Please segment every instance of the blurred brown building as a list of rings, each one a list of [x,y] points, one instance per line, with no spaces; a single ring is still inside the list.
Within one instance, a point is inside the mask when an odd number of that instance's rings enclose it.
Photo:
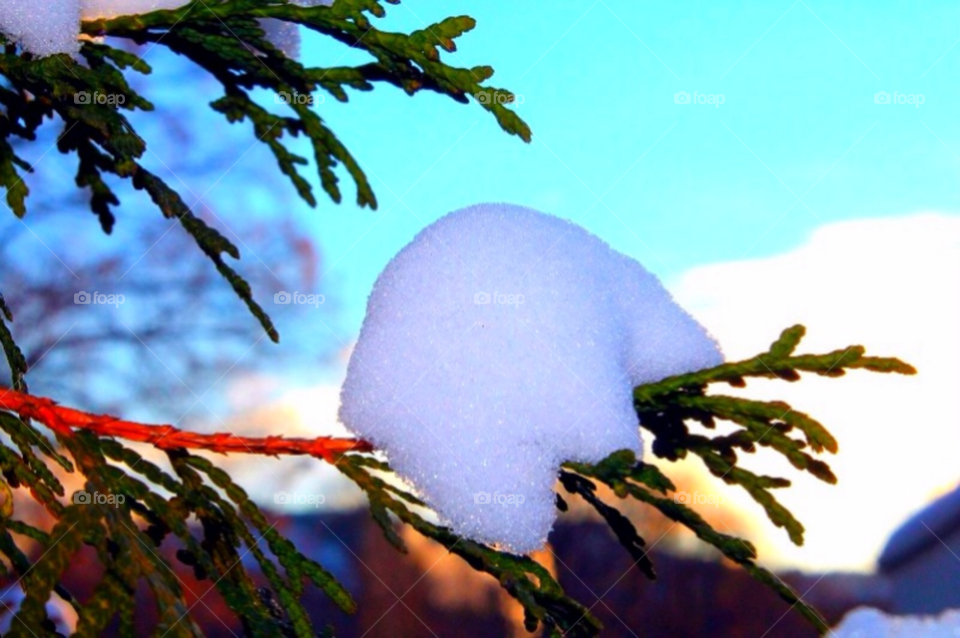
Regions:
[[[337,576],[354,595],[360,609],[353,617],[340,612],[320,590],[309,589],[304,599],[318,629],[330,624],[338,637],[457,637],[526,636],[519,606],[503,592],[492,577],[479,574],[438,545],[413,533],[404,533],[410,552],[402,555],[386,542],[366,511],[281,518],[276,528]],[[565,590],[592,610],[605,626],[604,636],[680,637],[684,636],[775,637],[816,637],[810,625],[771,591],[741,570],[722,561],[682,557],[663,551],[651,552],[659,579],[652,583],[631,566],[630,558],[603,523],[584,521],[560,523],[551,536],[552,552],[537,557],[555,572]],[[817,584],[804,598],[821,609],[833,623],[858,603],[878,604],[870,577],[806,576],[784,576],[802,592]],[[240,636],[242,631],[236,618],[225,608],[209,581],[196,581],[190,569],[182,565],[177,573],[195,605],[191,611],[208,636]],[[99,579],[94,555],[85,556],[90,568],[74,563],[68,588],[83,601],[92,583],[79,578]],[[151,633],[156,619],[146,589],[139,598],[136,618],[143,635]],[[171,560],[175,549],[164,547]]]

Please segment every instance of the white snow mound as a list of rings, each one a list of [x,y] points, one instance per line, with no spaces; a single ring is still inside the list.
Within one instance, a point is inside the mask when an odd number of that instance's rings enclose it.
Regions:
[[[81,19],[107,18],[123,15],[137,15],[163,9],[175,9],[187,4],[192,0],[1,0],[0,5],[0,32],[21,46],[26,51],[39,57],[62,53],[77,55],[80,49],[79,35]]]
[[[637,417],[632,404],[633,386],[722,363],[722,354],[705,329],[677,305],[655,276],[576,224],[526,208],[489,203],[453,212],[426,228],[389,263],[375,284],[342,391],[340,418],[348,428],[386,452],[394,469],[418,488],[428,502],[457,534],[524,553],[543,547],[556,516],[554,486],[562,461],[596,462],[623,448],[642,454]]]
[[[960,636],[960,610],[948,610],[937,616],[900,616],[888,615],[876,609],[863,607],[854,610],[847,614],[838,626],[829,634],[834,638],[955,638]]]
[[[45,56],[59,53],[78,54],[80,46],[78,39],[80,19],[80,9],[78,0],[0,0],[0,33],[30,52],[38,56]]]

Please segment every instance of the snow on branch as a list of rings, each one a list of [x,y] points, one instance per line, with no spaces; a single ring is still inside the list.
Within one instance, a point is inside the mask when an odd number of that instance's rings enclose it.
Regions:
[[[769,490],[790,486],[788,479],[755,475],[741,466],[739,452],[754,453],[762,447],[785,456],[794,467],[828,482],[836,481],[828,465],[804,451],[836,453],[836,441],[823,424],[779,401],[763,402],[709,393],[713,384],[743,387],[750,378],[769,378],[795,382],[806,372],[835,379],[854,369],[885,373],[915,374],[915,368],[897,359],[867,356],[863,347],[853,346],[824,354],[793,354],[806,331],[799,325],[786,329],[767,351],[744,361],[727,363],[692,373],[675,375],[634,388],[634,405],[642,427],[652,435],[653,454],[667,463],[693,454],[701,458],[711,472],[729,484],[742,486],[761,505],[773,523],[786,529],[795,543],[803,544],[803,528],[790,511],[778,503]],[[647,544],[627,517],[597,494],[597,484],[603,483],[620,499],[635,499],[688,529],[775,592],[822,633],[829,630],[824,618],[776,575],[759,564],[756,548],[750,541],[717,531],[696,510],[676,497],[686,486],[677,486],[668,476],[669,464],[639,462],[633,450],[621,450],[596,463],[565,462],[560,471],[560,485],[569,493],[581,497],[600,514],[630,555],[637,570],[653,580],[657,573]],[[447,547],[476,568],[497,577],[524,606],[530,632],[542,623],[546,630],[569,636],[594,636],[600,629],[599,620],[564,595],[552,578],[535,570],[527,558],[499,551],[423,520],[413,509],[427,506],[421,499],[376,476],[394,471],[387,464],[359,455],[346,455],[335,465],[368,494],[371,512],[390,542],[402,550],[403,544],[388,513]],[[690,431],[691,424],[713,430],[719,420],[740,428],[728,436],[710,438]],[[565,512],[567,503],[557,494],[555,507]]]
[[[141,542],[159,543],[171,532],[188,546],[187,559],[205,574],[230,574],[233,564],[213,561],[180,518],[193,511],[202,517],[220,516],[219,523],[242,535],[267,574],[275,574],[272,561],[258,549],[251,533],[264,534],[274,555],[285,556],[295,549],[274,531],[240,487],[206,459],[187,454],[186,448],[235,453],[276,454],[308,454],[327,460],[367,494],[372,515],[393,545],[405,549],[394,521],[405,523],[467,561],[473,568],[492,575],[524,606],[528,630],[540,627],[569,636],[597,636],[602,626],[586,607],[568,596],[547,570],[531,559],[464,537],[427,519],[425,502],[392,479],[392,467],[368,455],[371,446],[355,439],[253,439],[216,435],[196,435],[165,426],[148,426],[62,407],[49,400],[8,389],[0,399],[0,409],[47,424],[76,462],[67,461],[31,423],[0,412],[0,425],[18,445],[20,456],[8,450],[2,461],[4,475],[13,487],[24,483],[61,522],[51,535],[9,516],[0,527],[0,542],[4,527],[47,544],[74,523],[80,525],[87,511],[60,504],[64,489],[35,454],[36,449],[71,471],[81,471],[95,487],[107,493],[127,494],[137,513],[152,525],[140,533],[132,520],[127,524]],[[802,527],[770,494],[768,489],[790,485],[786,479],[754,475],[741,467],[738,452],[752,453],[763,447],[784,455],[795,467],[830,481],[830,467],[806,453],[836,452],[836,442],[823,425],[781,402],[761,402],[707,393],[712,384],[744,385],[750,378],[772,378],[796,382],[804,372],[837,378],[850,369],[913,374],[914,368],[894,358],[867,357],[860,346],[819,355],[793,354],[805,330],[799,325],[785,331],[768,351],[752,358],[635,387],[634,404],[642,427],[652,435],[654,455],[666,462],[692,454],[699,456],[711,471],[729,484],[740,485],[762,504],[775,524],[786,527],[796,542],[802,542]],[[652,579],[657,574],[647,545],[628,518],[597,494],[597,484],[605,484],[621,499],[630,498],[650,506],[688,529],[777,593],[822,632],[828,628],[821,616],[775,575],[757,564],[757,552],[751,542],[717,531],[691,507],[670,495],[681,490],[667,475],[668,465],[639,462],[633,450],[621,450],[594,464],[566,462],[560,472],[560,483],[568,493],[580,496],[602,516],[641,572]],[[297,559],[284,559],[288,573],[307,575],[345,609],[354,608],[349,594],[318,565],[297,554]],[[247,589],[246,573],[236,572],[236,581],[221,578],[217,588],[251,606],[246,623],[256,622],[264,604],[257,592]],[[103,436],[150,443],[166,450],[178,477],[170,476],[117,441]],[[157,555],[133,542],[133,575],[161,568]],[[740,427],[736,434],[711,438],[690,432],[692,423],[711,430],[721,419]],[[309,625],[296,598],[286,598],[286,610],[301,636]],[[132,474],[176,495],[172,502],[158,496]],[[37,574],[65,569],[65,563],[54,567],[36,566]],[[202,486],[206,479],[219,488],[223,496]],[[283,579],[270,579],[275,589],[285,592]],[[124,471],[105,464],[107,457],[123,465]],[[25,574],[32,567],[21,560],[17,569]],[[566,502],[557,495],[556,506],[563,512]],[[120,509],[118,514],[129,518],[134,509]],[[45,588],[54,587],[56,579],[43,580]],[[165,594],[174,601],[179,594],[173,590]],[[74,551],[60,543],[58,552]],[[78,437],[73,429],[90,430]]]

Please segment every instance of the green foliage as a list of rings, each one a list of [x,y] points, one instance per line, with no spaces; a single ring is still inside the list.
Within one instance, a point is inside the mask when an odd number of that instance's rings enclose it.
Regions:
[[[526,124],[499,100],[482,99],[494,93],[510,96],[509,92],[481,85],[493,75],[491,67],[458,68],[442,62],[440,50],[455,51],[454,40],[476,25],[470,17],[450,18],[409,34],[380,31],[367,16],[383,17],[386,9],[376,0],[338,0],[333,7],[305,8],[267,0],[197,1],[177,10],[86,22],[82,31],[91,36],[110,36],[164,47],[191,60],[221,82],[225,94],[210,105],[231,122],[250,122],[256,140],[269,147],[282,171],[309,205],[318,205],[311,184],[299,171],[310,162],[290,149],[290,140],[302,136],[310,141],[322,188],[335,203],[343,199],[336,168],[343,166],[357,187],[357,205],[376,208],[377,200],[363,170],[346,147],[311,106],[315,94],[322,90],[341,102],[348,101],[348,90],[370,91],[378,84],[390,84],[411,94],[428,89],[466,104],[469,96],[479,96],[478,103],[493,114],[504,130],[529,141],[531,133]],[[107,234],[116,222],[114,209],[120,202],[110,185],[110,178],[130,179],[136,189],[144,191],[167,219],[175,219],[190,234],[275,342],[280,338],[268,315],[254,299],[249,285],[223,258],[240,259],[236,246],[193,214],[176,190],[141,165],[148,144],[136,133],[124,111],[153,111],[153,105],[130,86],[123,72],[130,70],[149,75],[151,68],[135,54],[104,44],[88,42],[80,50],[87,67],[63,54],[35,60],[9,44],[0,55],[0,144],[0,185],[6,188],[8,205],[19,217],[25,215],[27,190],[22,177],[31,167],[14,152],[10,137],[32,141],[47,118],[57,118],[64,126],[57,145],[59,152],[77,157],[76,186],[90,189],[89,205]],[[258,19],[269,17],[296,23],[370,55],[373,61],[358,66],[308,67],[288,58],[267,41]],[[285,99],[290,115],[278,115],[261,106],[251,94],[261,88]]]
[[[713,383],[743,388],[748,378],[769,378],[795,382],[803,371],[827,377],[840,377],[852,368],[886,373],[915,374],[915,369],[895,358],[866,357],[864,347],[855,346],[821,355],[793,355],[806,330],[800,325],[785,330],[766,352],[748,360],[662,380],[635,388],[634,400],[641,426],[653,435],[652,450],[661,459],[675,461],[691,454],[699,457],[711,473],[728,484],[742,486],[763,509],[776,526],[785,528],[792,542],[802,545],[804,527],[769,491],[790,486],[789,479],[757,475],[740,466],[738,452],[755,453],[760,445],[781,454],[797,469],[828,483],[837,482],[828,464],[805,451],[837,453],[837,442],[820,422],[782,402],[763,402],[708,393]],[[561,478],[568,491],[575,483],[570,473],[606,484],[621,498],[630,497],[654,507],[669,518],[685,526],[732,561],[741,565],[754,577],[773,589],[823,632],[827,627],[823,619],[774,574],[756,564],[756,550],[749,542],[717,532],[689,506],[663,496],[677,488],[656,466],[636,461],[631,451],[622,451],[594,466],[568,463]],[[690,432],[691,423],[712,431],[719,420],[738,427],[732,434],[712,437]],[[643,543],[626,535],[632,554]],[[588,480],[586,490],[592,491],[595,485]]]
[[[0,553],[27,596],[12,627],[14,636],[52,629],[44,604],[54,592],[79,612],[79,635],[97,636],[114,622],[125,635],[133,632],[135,592],[145,582],[154,596],[161,634],[200,635],[188,594],[161,551],[177,546],[177,557],[208,587],[215,587],[251,636],[315,635],[301,598],[307,582],[321,589],[346,613],[356,610],[352,596],[330,573],[281,536],[232,478],[205,458],[180,451],[168,452],[170,471],[160,468],[121,443],[87,433],[57,434],[55,441],[29,420],[0,411],[0,468],[4,503],[0,511]],[[370,91],[378,84],[389,84],[411,95],[426,89],[466,103],[471,96],[509,132],[529,141],[530,129],[502,102],[488,97],[509,92],[483,85],[494,73],[489,67],[459,68],[442,62],[442,53],[455,51],[454,40],[475,26],[470,17],[454,17],[405,35],[375,29],[368,16],[383,17],[385,7],[375,0],[338,0],[333,7],[304,8],[269,0],[207,1],[171,11],[85,23],[83,32],[164,46],[201,66],[221,83],[225,94],[210,105],[231,122],[247,122],[307,204],[317,205],[310,181],[300,173],[309,160],[292,152],[289,141],[302,135],[311,143],[320,185],[334,203],[343,200],[338,171],[342,167],[356,185],[358,206],[376,207],[376,197],[358,162],[306,100],[290,100],[287,116],[268,111],[251,97],[258,88],[278,94],[310,96],[321,90],[344,102],[350,90]],[[634,398],[641,427],[649,431],[658,465],[638,461],[624,450],[595,465],[567,463],[559,474],[560,486],[585,500],[607,522],[642,574],[656,577],[649,549],[627,516],[597,495],[597,484],[607,485],[620,498],[636,499],[682,525],[792,603],[821,631],[824,620],[774,575],[758,565],[750,542],[714,530],[696,511],[669,495],[677,489],[661,468],[693,454],[726,483],[744,488],[797,544],[803,541],[803,526],[772,494],[790,484],[787,479],[754,474],[741,465],[741,455],[765,448],[784,456],[795,468],[830,483],[836,480],[828,465],[814,455],[837,452],[837,443],[821,423],[781,402],[763,402],[711,393],[717,385],[743,386],[750,377],[797,381],[803,372],[836,378],[851,369],[910,374],[914,370],[898,360],[867,357],[860,346],[822,355],[794,355],[804,329],[795,326],[758,357],[636,388]],[[23,217],[29,192],[22,178],[31,166],[15,153],[13,139],[33,141],[48,118],[62,122],[58,151],[77,158],[76,186],[87,189],[90,207],[105,232],[112,230],[119,201],[110,184],[125,179],[147,194],[165,218],[178,220],[275,341],[279,337],[247,283],[225,260],[239,258],[237,247],[193,214],[176,190],[141,165],[147,145],[133,129],[124,111],[153,109],[125,80],[124,71],[151,72],[136,55],[106,44],[87,41],[81,49],[87,67],[64,55],[35,60],[8,44],[0,55],[0,178],[11,211]],[[390,478],[390,467],[366,455],[350,454],[337,459],[336,467],[368,495],[372,516],[393,546],[405,551],[396,524],[406,524],[494,578],[524,606],[528,630],[543,626],[550,635],[594,636],[602,626],[586,607],[566,595],[555,578],[538,562],[464,539],[428,520],[425,504]],[[358,66],[310,68],[287,58],[267,42],[257,20],[268,16],[296,23],[371,55],[371,61]],[[104,570],[91,596],[80,602],[60,585],[81,547],[94,549]],[[14,319],[0,296],[0,339],[16,390],[26,391],[26,363],[7,324]],[[25,487],[56,523],[49,531],[32,526],[13,508],[12,489]],[[72,473],[83,476],[86,491],[114,496],[113,504],[77,504],[57,477]],[[240,559],[251,555],[270,586],[259,587]],[[123,96],[121,107],[75,99],[83,94]],[[733,434],[710,436],[719,420],[733,427]],[[22,548],[29,539],[41,547],[34,562]]]
[[[408,506],[423,507],[419,499],[377,476],[373,472],[391,472],[386,464],[356,455],[347,455],[336,464],[343,474],[353,481],[367,494],[373,515],[391,542],[401,551],[405,551],[402,541],[396,532],[388,513],[392,513],[403,523],[410,525],[420,533],[438,542],[479,571],[485,572],[496,578],[505,589],[524,606],[527,630],[533,632],[540,622],[551,631],[559,630],[571,637],[596,635],[602,626],[581,604],[566,596],[559,584],[542,565],[527,557],[500,551],[453,534],[449,529],[430,523]]]

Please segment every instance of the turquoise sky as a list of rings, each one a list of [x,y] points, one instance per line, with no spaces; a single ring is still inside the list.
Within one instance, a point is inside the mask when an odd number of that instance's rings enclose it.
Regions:
[[[502,201],[524,204],[577,221],[667,279],[694,265],[776,254],[797,246],[818,226],[843,219],[899,215],[922,209],[959,210],[960,72],[960,7],[946,3],[845,2],[652,3],[609,0],[509,4],[491,0],[465,3],[412,0],[391,8],[379,28],[405,31],[461,12],[477,18],[478,28],[459,40],[459,51],[447,61],[463,66],[490,64],[498,71],[491,83],[522,95],[517,110],[535,131],[530,145],[501,132],[492,118],[475,104],[466,107],[432,94],[411,98],[387,86],[352,98],[346,106],[329,99],[317,108],[366,167],[382,204],[378,213],[355,209],[352,189],[340,208],[328,203],[304,215],[326,254],[328,273],[321,287],[345,296],[344,330],[358,329],[367,295],[381,267],[421,228],[451,210],[477,202]],[[303,57],[308,64],[325,65],[363,59],[340,46],[309,37]],[[716,103],[721,94],[723,104],[676,104],[675,94],[682,91]],[[875,93],[887,92],[891,103],[875,103]]]
[[[136,113],[131,118],[151,147],[144,162],[193,202],[200,196],[218,213],[214,224],[241,245],[240,273],[252,277],[265,267],[241,235],[252,221],[298,220],[321,249],[323,278],[315,291],[330,300],[320,326],[315,312],[271,304],[269,291],[256,291],[282,329],[282,345],[259,344],[250,359],[272,361],[313,339],[338,346],[355,340],[374,281],[387,262],[426,225],[452,210],[476,203],[501,201],[525,205],[577,221],[669,282],[691,267],[780,254],[802,245],[815,229],[839,220],[899,216],[928,209],[954,215],[960,208],[960,7],[943,2],[923,3],[664,3],[593,0],[509,4],[500,0],[457,2],[406,0],[376,24],[383,30],[409,31],[460,13],[477,18],[477,28],[458,40],[459,50],[444,57],[456,66],[492,65],[497,71],[490,84],[515,91],[518,111],[535,132],[529,145],[501,131],[493,118],[477,104],[462,105],[428,92],[411,97],[386,84],[369,93],[351,92],[347,105],[328,97],[316,108],[365,168],[380,200],[379,211],[356,208],[353,184],[343,170],[344,202],[338,206],[325,197],[311,168],[303,172],[317,186],[320,204],[315,211],[299,200],[266,147],[253,141],[249,123],[231,125],[207,106],[223,92],[214,79],[191,73],[160,46],[144,52],[154,77],[135,80],[164,116]],[[126,183],[118,188],[125,203],[113,237],[102,237],[93,222],[87,225],[90,242],[74,242],[75,227],[52,223],[43,238],[74,264],[92,247],[132,244],[140,224],[147,224],[160,242],[169,228]],[[307,33],[302,61],[315,67],[367,62],[367,55]],[[72,168],[46,158],[37,166],[50,180],[73,181]],[[291,376],[306,385],[334,370],[291,370]],[[185,157],[206,170],[170,172]],[[31,150],[31,161],[43,160],[53,138]],[[280,110],[269,95],[263,103]]]
[[[161,113],[132,114],[134,124],[151,146],[144,163],[181,191],[189,204],[200,196],[218,213],[213,224],[240,244],[244,259],[236,266],[244,276],[264,275],[262,262],[241,236],[250,222],[296,219],[320,248],[324,277],[315,291],[330,300],[320,326],[315,312],[270,304],[270,291],[257,290],[285,337],[280,347],[260,343],[250,359],[271,361],[300,350],[305,338],[339,347],[356,339],[374,281],[387,262],[423,227],[452,210],[476,203],[501,201],[525,205],[575,220],[670,282],[692,267],[784,253],[804,243],[815,229],[839,220],[899,216],[925,210],[960,212],[960,19],[960,7],[943,2],[923,3],[665,3],[589,0],[509,4],[503,1],[449,2],[406,0],[376,24],[384,30],[409,31],[457,14],[471,14],[479,23],[445,59],[464,68],[488,63],[497,70],[491,86],[509,88],[518,95],[516,109],[535,131],[530,145],[501,131],[487,111],[427,92],[411,97],[386,84],[369,93],[351,92],[347,105],[328,98],[316,108],[364,166],[379,197],[380,210],[358,209],[351,179],[341,170],[345,202],[336,206],[318,190],[319,208],[310,209],[276,170],[276,162],[264,145],[254,142],[248,123],[230,125],[207,105],[223,93],[215,79],[191,73],[161,46],[144,51],[154,77],[135,80]],[[168,229],[144,197],[123,184],[117,189],[125,203],[114,236],[102,237],[92,221],[86,226],[90,241],[74,242],[75,226],[52,223],[43,238],[74,264],[94,247],[132,244],[142,223],[162,242]],[[364,54],[314,34],[306,34],[303,59],[307,65],[332,66],[368,61]],[[50,180],[73,181],[73,167],[51,160],[52,137],[31,150],[31,159]],[[296,381],[308,384],[332,371],[315,369],[290,371]],[[206,169],[170,173],[186,157]],[[61,268],[38,243],[32,247],[55,268]]]

